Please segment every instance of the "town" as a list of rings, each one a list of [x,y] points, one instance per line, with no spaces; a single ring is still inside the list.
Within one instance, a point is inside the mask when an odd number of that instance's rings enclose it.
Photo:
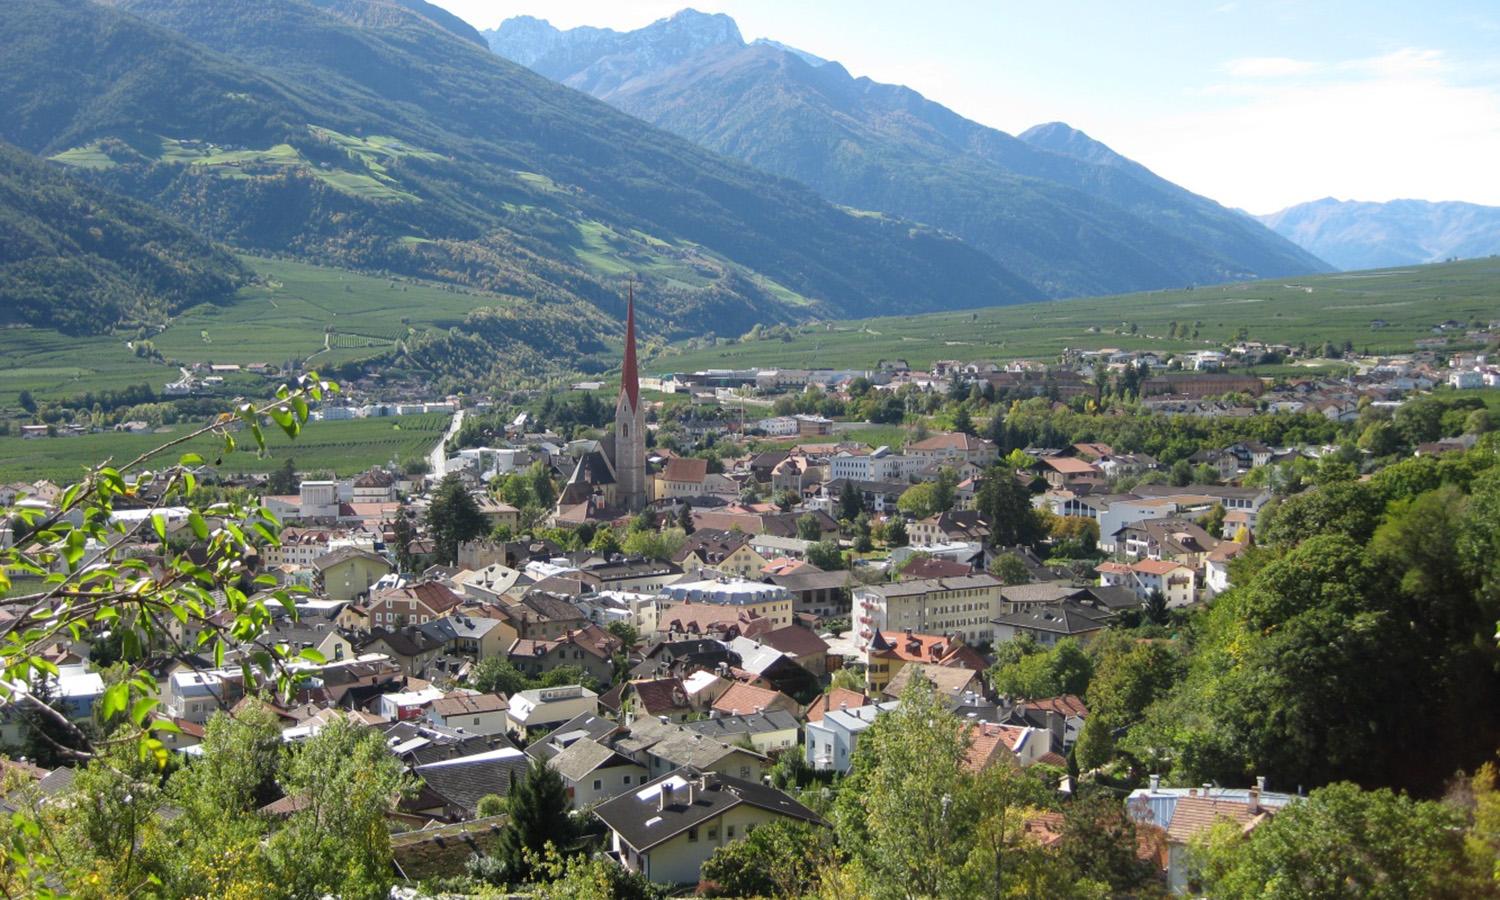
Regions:
[[[1216,598],[1260,571],[1256,547],[1299,525],[1288,500],[1390,471],[1486,454],[1494,419],[1475,388],[1496,377],[1481,355],[1356,358],[1344,377],[1258,378],[1246,365],[1294,349],[1245,343],[1180,359],[1117,351],[1070,352],[1054,363],[940,362],[920,373],[893,359],[856,371],[763,369],[640,377],[632,308],[614,409],[592,399],[600,384],[519,412],[486,402],[465,406],[425,465],[338,478],[303,476],[288,465],[268,476],[226,476],[192,465],[214,492],[245,492],[281,530],[247,543],[244,576],[293,593],[269,610],[264,635],[224,646],[230,602],[150,629],[161,663],[145,670],[162,751],[190,762],[215,748],[226,722],[257,716],[291,745],[342,729],[373,733],[411,787],[387,810],[395,869],[406,881],[481,876],[519,813],[509,805],[540,766],[552,773],[576,822],[622,871],[657,886],[764,892],[766,885],[730,877],[748,861],[730,849],[758,828],[781,828],[800,841],[831,825],[833,792],[852,791],[867,735],[918,714],[954,722],[955,773],[1018,772],[1042,793],[1022,811],[1017,839],[1067,875],[1134,892],[1197,890],[1203,846],[1226,821],[1245,835],[1309,799],[1303,785],[1252,772],[1245,784],[1181,783],[1168,757],[1129,749],[1130,727],[1170,685],[1137,686],[1147,695],[1124,701],[1099,685],[1125,665],[1182,666],[1181,642]],[[98,732],[110,719],[112,663],[135,656],[107,626],[48,643],[37,684],[7,705],[1,738],[17,760],[8,766],[44,801],[72,789],[68,730]],[[164,545],[211,560],[217,536],[234,523],[146,484],[115,501],[109,514],[123,540],[86,542],[51,557],[26,524],[60,514],[83,534],[84,514],[57,484],[8,484],[0,502],[19,511],[4,540],[47,583],[118,559],[159,560]],[[309,410],[308,421],[438,410],[451,399],[389,409],[328,399]],[[295,658],[285,691],[268,691],[247,666],[268,641]],[[1130,835],[1123,863],[1075,858],[1088,829]],[[1116,793],[1083,824],[1056,800],[1103,787]],[[291,793],[267,799],[259,814],[286,819],[309,800]],[[40,693],[72,724],[61,732],[21,700]]]

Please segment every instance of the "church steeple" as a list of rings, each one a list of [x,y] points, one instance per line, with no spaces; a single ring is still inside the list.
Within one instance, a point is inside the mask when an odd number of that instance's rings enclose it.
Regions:
[[[632,282],[628,288],[628,299],[624,354],[621,385],[622,395],[628,398],[632,411],[640,408],[639,390],[639,378],[636,351],[633,286]]]
[[[648,503],[645,439],[645,420],[640,397],[640,387],[636,348],[633,287],[633,282],[629,286],[624,355],[622,366],[621,386],[616,409],[612,462],[615,470],[617,504],[630,512],[637,512]]]

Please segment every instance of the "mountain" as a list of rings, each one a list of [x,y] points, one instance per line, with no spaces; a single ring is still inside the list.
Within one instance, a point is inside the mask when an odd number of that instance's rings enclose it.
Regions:
[[[82,182],[16,148],[0,143],[0,325],[26,324],[54,327],[70,333],[95,332],[123,323],[159,322],[184,308],[206,302],[226,302],[248,275],[235,258],[145,205]]]
[[[1459,202],[1431,202],[1419,200],[1397,200],[1383,203],[1336,200],[1332,197],[1293,206],[1258,218],[1273,230],[1342,269],[1351,270],[1418,264],[1456,258],[1473,258],[1500,253],[1500,208]]]
[[[549,323],[525,359],[597,352],[619,333],[624,278],[638,276],[644,327],[667,336],[742,333],[758,322],[1011,303],[1036,296],[1029,286],[986,255],[931,227],[839,208],[799,185],[721,157],[497,57],[420,0],[113,0],[40,0],[9,6],[0,26],[0,138],[70,166],[99,185],[145,200],[210,238],[244,249],[365,270],[438,279],[488,294],[475,305],[504,312],[480,323],[494,335]]]
[[[811,186],[833,202],[905,217],[945,229],[979,248],[1050,296],[1112,292],[1327,270],[1322,261],[1252,221],[1160,178],[1065,125],[1055,124],[1032,129],[1020,138],[974,123],[904,87],[853,77],[840,65],[767,41],[746,44],[730,19],[687,10],[634,32],[584,28],[561,31],[537,19],[511,19],[484,33],[494,51],[706,147]]]

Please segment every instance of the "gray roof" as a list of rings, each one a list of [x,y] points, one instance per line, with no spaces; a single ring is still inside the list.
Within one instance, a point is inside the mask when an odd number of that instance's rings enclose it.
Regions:
[[[630,733],[615,741],[615,749],[628,755],[646,752],[679,766],[691,765],[707,771],[735,752],[740,752],[763,758],[757,751],[735,746],[689,730],[676,724],[664,724],[655,719],[641,718],[630,725]]]
[[[1104,620],[1108,615],[1070,601],[1065,601],[1056,604],[1046,605],[999,616],[992,622],[1023,629],[1067,635],[1080,634],[1099,630],[1106,627]]]
[[[626,843],[639,852],[648,850],[691,828],[715,818],[738,806],[748,804],[789,818],[822,824],[817,815],[782,792],[758,784],[685,766],[651,782],[637,790],[629,791],[599,806],[594,813]],[[664,785],[670,791],[667,803],[661,803]]]
[[[636,765],[633,761],[623,756],[614,750],[590,738],[582,738],[575,741],[548,760],[548,764],[568,781],[579,782],[597,769],[621,765]]]
[[[799,728],[798,722],[795,716],[783,709],[773,709],[748,715],[726,716],[685,723],[684,727],[691,731],[727,742],[732,741],[743,735],[761,734]]]
[[[1056,603],[1068,597],[1073,597],[1080,593],[1081,589],[1073,585],[1071,581],[1047,581],[1018,585],[1006,586],[1001,589],[1002,599],[1009,602],[1021,604],[1048,603]]]

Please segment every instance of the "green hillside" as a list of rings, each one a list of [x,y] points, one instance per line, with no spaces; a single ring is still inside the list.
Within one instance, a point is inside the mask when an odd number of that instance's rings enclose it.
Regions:
[[[251,4],[213,0],[118,0],[110,6],[53,0],[12,5],[0,22],[0,137],[69,165],[104,185],[148,201],[203,234],[260,255],[283,255],[365,271],[439,280],[529,303],[526,338],[537,353],[560,359],[618,334],[623,275],[638,275],[647,328],[682,337],[709,329],[736,334],[757,322],[1010,302],[1031,296],[1030,289],[991,259],[948,235],[891,219],[862,217],[834,207],[806,189],[719,157],[497,57],[414,2],[268,0]],[[463,328],[487,353],[504,346],[516,323],[485,320]]]
[[[1065,348],[1113,348],[1191,351],[1230,340],[1243,326],[1254,340],[1293,344],[1352,343],[1357,350],[1411,352],[1417,339],[1434,337],[1432,327],[1447,320],[1487,323],[1500,317],[1500,258],[1443,264],[1105,297],[1066,300],[976,311],[824,323],[796,328],[790,341],[764,340],[710,347],[678,345],[645,366],[652,372],[772,365],[872,368],[879,359],[900,358],[919,368],[939,359],[996,360],[1055,357]],[[1171,323],[1198,326],[1198,341],[1165,338]]]
[[[226,301],[248,274],[228,254],[145,205],[85,183],[9,145],[0,142],[0,326],[23,324],[50,326],[72,333],[97,332],[116,325],[160,322],[186,306]]]

